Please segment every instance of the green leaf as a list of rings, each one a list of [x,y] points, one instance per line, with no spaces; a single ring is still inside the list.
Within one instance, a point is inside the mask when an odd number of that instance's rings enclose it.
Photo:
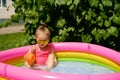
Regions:
[[[82,13],[83,17],[87,12],[88,11],[83,11]]]
[[[106,33],[107,32],[103,29],[99,29],[95,28],[92,30],[92,33],[94,36],[97,42],[99,42]],[[106,37],[105,35],[104,40]]]
[[[76,6],[79,4],[80,0],[74,0],[73,4]]]
[[[111,22],[106,20],[105,20],[104,24],[107,28],[108,27],[111,25]]]
[[[114,16],[113,18],[113,22],[119,25],[120,25],[120,16]]]
[[[51,20],[50,15],[47,15],[47,17],[46,22],[50,22]]]
[[[97,21],[101,21],[102,19],[102,17],[100,16],[98,16]]]
[[[112,26],[111,27],[107,29],[108,33],[116,37],[118,37],[118,29],[116,27]]]
[[[66,40],[66,36],[59,36],[59,42],[62,42]]]
[[[103,25],[103,20],[102,20],[98,22],[98,24],[101,28]]]
[[[100,3],[99,4],[100,10],[103,11],[104,11],[104,7],[103,9],[104,5]]]
[[[68,29],[64,28],[59,30],[59,35],[64,35],[64,36],[68,35],[67,30]]]
[[[86,20],[89,21],[91,20],[91,15],[87,14],[85,17]]]
[[[96,16],[95,12],[91,10],[91,7],[88,12],[89,15],[93,17],[95,17]]]
[[[106,40],[110,35],[111,34],[107,33],[103,35],[103,39]]]
[[[49,3],[50,3],[51,6],[54,2],[54,0],[45,0]]]
[[[32,23],[32,19],[30,19],[26,22],[31,23]]]
[[[104,19],[107,19],[107,17],[105,13],[106,12],[100,12],[100,16]]]
[[[28,4],[31,4],[32,2],[32,0],[26,0],[27,5]]]
[[[98,32],[96,28],[95,27],[92,31],[92,33],[94,36],[96,41],[99,42],[101,38],[100,34],[98,34]]]
[[[101,0],[104,6],[112,6],[112,0]]]
[[[57,28],[61,28],[64,27],[65,23],[66,23],[65,19],[61,19],[57,21],[57,25],[56,26]]]
[[[67,30],[67,32],[74,31],[76,29],[73,27],[68,27]]]
[[[73,5],[71,5],[69,9],[71,10],[74,9],[75,6]]]
[[[65,5],[66,1],[67,0],[55,0],[55,4],[61,5]]]
[[[72,4],[72,0],[67,0],[67,5],[70,6],[68,5]]]
[[[94,7],[92,6],[97,7],[98,6],[99,0],[88,0],[91,7]]]
[[[114,7],[115,11],[119,10],[120,8],[120,3],[116,3]]]
[[[76,16],[77,25],[78,24],[81,22],[82,18],[81,18],[78,16]]]
[[[92,36],[88,34],[84,35],[82,35],[82,41],[85,42],[91,42],[92,40]]]
[[[59,36],[55,36],[52,38],[52,42],[58,42],[59,40]]]
[[[85,17],[85,19],[89,21],[93,18],[91,17],[95,17],[96,16],[95,12],[92,11],[90,7],[88,13]]]
[[[103,29],[98,29],[98,33],[101,35],[103,35],[107,32]]]

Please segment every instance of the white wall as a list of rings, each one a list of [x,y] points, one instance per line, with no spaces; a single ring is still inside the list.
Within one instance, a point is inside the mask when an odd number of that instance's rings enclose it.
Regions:
[[[7,4],[7,6],[7,7],[4,7],[0,7],[0,19],[9,19],[12,14],[14,14],[14,9],[12,5],[12,1],[10,0],[6,0]],[[8,7],[9,7],[8,10],[9,9],[7,12],[7,8]]]

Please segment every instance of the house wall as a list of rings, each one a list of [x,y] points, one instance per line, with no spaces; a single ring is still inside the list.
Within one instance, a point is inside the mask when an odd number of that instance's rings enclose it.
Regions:
[[[12,0],[6,0],[6,7],[0,7],[0,19],[9,19],[12,14],[14,14],[14,9],[12,5]],[[9,7],[8,10],[7,12],[7,7]]]

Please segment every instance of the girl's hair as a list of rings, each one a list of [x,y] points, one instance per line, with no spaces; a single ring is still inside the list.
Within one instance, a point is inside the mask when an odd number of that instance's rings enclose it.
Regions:
[[[48,28],[47,28],[45,23],[42,23],[37,29],[35,35],[36,37],[38,35],[38,31],[42,31],[42,32],[46,33],[46,34],[50,39],[50,32]]]

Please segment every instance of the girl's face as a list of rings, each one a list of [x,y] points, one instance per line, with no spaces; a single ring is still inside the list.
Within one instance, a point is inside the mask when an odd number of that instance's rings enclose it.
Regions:
[[[49,42],[49,38],[46,33],[42,32],[43,31],[38,31],[36,37],[37,44],[38,44],[40,48],[45,48]]]

